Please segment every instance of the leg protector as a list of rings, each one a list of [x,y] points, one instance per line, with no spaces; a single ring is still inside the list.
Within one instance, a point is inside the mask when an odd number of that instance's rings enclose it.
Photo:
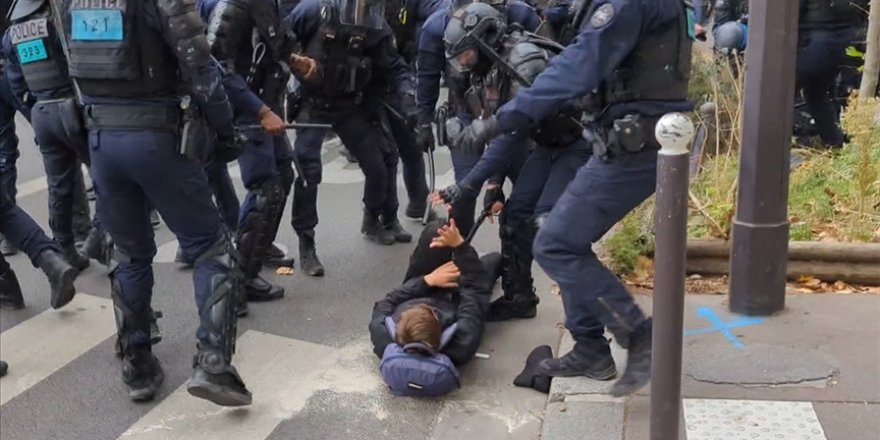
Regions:
[[[246,278],[255,278],[262,268],[262,257],[271,245],[274,238],[274,224],[279,212],[283,207],[282,205],[284,198],[279,179],[270,179],[254,191],[255,198],[253,207],[241,223],[238,235],[238,248],[242,258],[242,264],[244,272]]]
[[[534,293],[534,284],[531,272],[532,256],[531,249],[535,234],[535,230],[530,223],[521,223],[517,224],[505,224],[500,228],[501,242],[502,274],[502,288],[506,299],[513,301],[523,301],[537,298]]]
[[[150,343],[150,323],[152,319],[152,310],[148,309],[146,313],[136,315],[124,301],[122,285],[111,273],[111,297],[113,305],[117,332],[117,343],[116,341],[117,354],[121,356],[132,347],[136,345],[144,345],[148,346]]]

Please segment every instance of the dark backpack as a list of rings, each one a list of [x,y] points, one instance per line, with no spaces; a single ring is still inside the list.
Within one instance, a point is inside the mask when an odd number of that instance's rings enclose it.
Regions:
[[[389,344],[385,349],[380,364],[381,375],[393,394],[402,396],[419,397],[439,397],[454,391],[460,387],[460,375],[458,370],[446,354],[433,351],[427,344],[417,342],[402,346],[396,343]],[[455,323],[443,330],[441,338],[441,349],[449,342],[457,327]],[[386,317],[385,321],[386,327],[393,339],[396,339],[396,324],[391,317]]]

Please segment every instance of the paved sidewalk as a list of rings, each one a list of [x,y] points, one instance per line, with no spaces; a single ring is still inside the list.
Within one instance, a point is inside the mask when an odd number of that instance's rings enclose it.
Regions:
[[[686,299],[683,381],[683,419],[680,438],[692,440],[877,440],[880,436],[880,295],[788,295],[786,310],[777,316],[763,319],[745,318],[728,313],[726,296],[690,295]],[[543,440],[643,440],[649,438],[649,387],[627,399],[616,399],[607,394],[611,384],[580,378],[559,378],[553,382],[543,425]],[[624,368],[625,352],[614,344],[619,372]],[[573,343],[566,333],[561,341],[561,352],[569,350]],[[638,295],[638,302],[649,312],[652,298]]]

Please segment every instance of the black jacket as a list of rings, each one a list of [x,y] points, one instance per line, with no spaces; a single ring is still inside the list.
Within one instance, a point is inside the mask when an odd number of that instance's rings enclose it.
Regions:
[[[375,303],[369,327],[375,354],[381,358],[387,345],[395,342],[385,327],[385,318],[391,315],[396,322],[403,311],[417,304],[429,304],[437,311],[443,329],[456,322],[458,327],[448,344],[442,350],[452,361],[456,365],[463,365],[473,358],[480,345],[491,292],[486,271],[472,246],[465,244],[452,252],[452,259],[461,272],[458,289],[436,289],[427,285],[423,278],[423,274],[409,279],[400,287],[387,294],[385,298]],[[431,230],[429,225],[425,230]]]

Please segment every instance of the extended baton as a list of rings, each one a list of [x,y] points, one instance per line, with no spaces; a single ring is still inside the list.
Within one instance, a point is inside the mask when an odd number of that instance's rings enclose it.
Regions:
[[[431,189],[428,193],[428,203],[425,207],[425,213],[422,217],[422,225],[428,225],[428,218],[432,217],[430,212],[434,210],[434,204],[430,197],[437,189],[437,171],[434,167],[434,148],[428,148],[428,174],[431,178]]]
[[[466,243],[470,244],[476,234],[478,230],[491,213],[492,212],[488,209],[482,211],[468,235],[465,240]]]
[[[303,128],[326,129],[332,129],[332,124],[306,123],[291,123],[284,125],[285,130],[298,129]],[[259,124],[252,124],[250,125],[243,125],[235,126],[235,130],[240,131],[244,131],[263,130],[263,127]]]

